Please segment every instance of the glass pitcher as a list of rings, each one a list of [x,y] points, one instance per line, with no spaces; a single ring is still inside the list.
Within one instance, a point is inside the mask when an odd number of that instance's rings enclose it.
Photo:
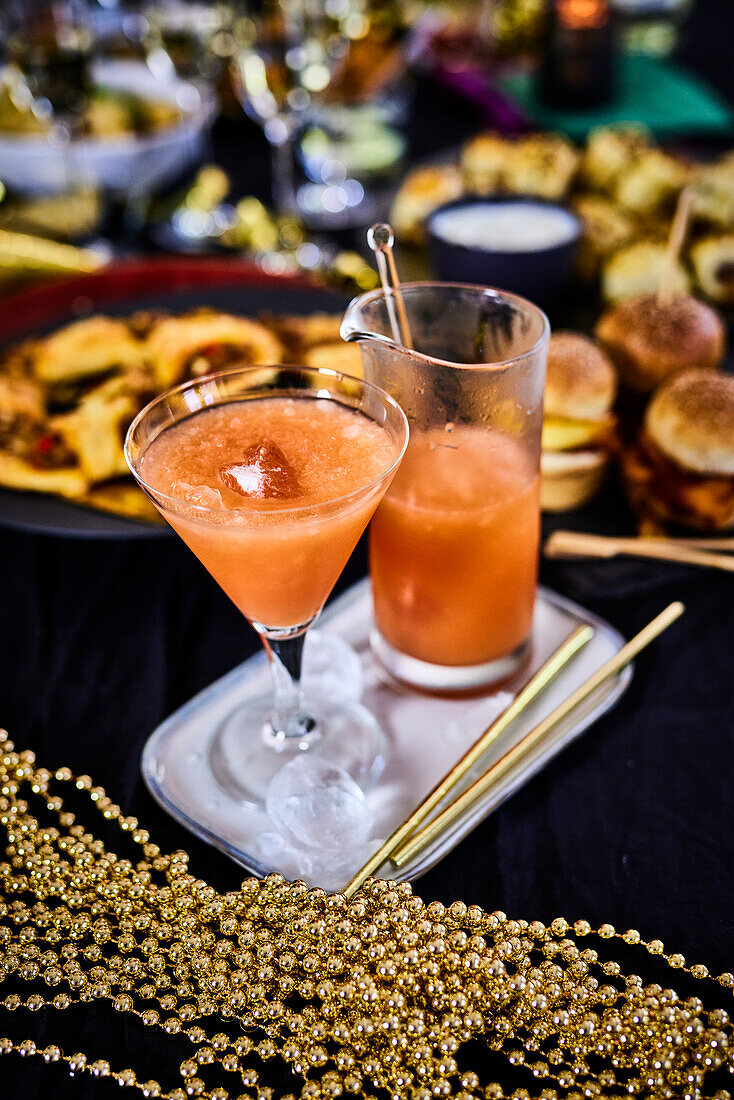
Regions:
[[[359,341],[365,377],[391,393],[409,417],[411,437],[402,466],[371,523],[370,561],[375,617],[372,644],[376,656],[394,678],[426,691],[444,693],[480,691],[496,685],[516,672],[528,656],[535,600],[540,531],[540,445],[549,324],[543,311],[519,296],[485,287],[442,283],[414,283],[401,287],[413,345],[411,349],[396,340],[394,295],[380,290],[359,296],[349,305],[340,330],[344,340]]]

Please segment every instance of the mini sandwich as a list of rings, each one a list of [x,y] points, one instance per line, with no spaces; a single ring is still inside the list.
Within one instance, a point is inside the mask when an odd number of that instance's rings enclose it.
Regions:
[[[676,294],[670,301],[661,303],[653,293],[630,298],[605,311],[596,326],[595,335],[616,366],[623,386],[640,393],[649,393],[665,380],[681,370],[694,367],[716,369],[721,365],[726,351],[726,330],[720,315],[708,305],[687,294]]]
[[[631,505],[643,519],[651,517],[700,530],[726,530],[734,525],[734,377],[699,369],[691,369],[680,373],[662,385],[655,393],[646,410],[643,428],[637,444],[623,455],[622,470]]]
[[[564,511],[581,506],[597,492],[603,481],[614,440],[615,418],[611,411],[617,393],[617,377],[611,362],[592,340],[574,332],[560,332],[551,336],[545,393],[541,464],[541,503],[544,511]]]

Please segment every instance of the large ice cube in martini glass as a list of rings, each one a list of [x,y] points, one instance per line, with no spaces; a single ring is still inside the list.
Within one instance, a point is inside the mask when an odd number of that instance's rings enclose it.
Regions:
[[[307,702],[300,684],[304,639],[396,471],[407,446],[408,424],[398,404],[378,387],[333,371],[286,367],[234,369],[188,382],[155,399],[131,424],[124,447],[131,470],[158,509],[260,634],[270,659],[274,694],[251,702],[228,717],[212,739],[209,761],[213,775],[231,797],[260,805],[272,777],[292,756],[313,751],[345,769],[364,789],[372,783],[384,765],[386,741],[373,716],[357,702],[310,694]]]

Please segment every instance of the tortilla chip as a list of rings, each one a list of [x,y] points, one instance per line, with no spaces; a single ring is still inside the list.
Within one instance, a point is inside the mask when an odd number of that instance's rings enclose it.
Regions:
[[[69,498],[78,498],[88,490],[88,482],[82,471],[77,467],[62,467],[46,469],[37,467],[20,457],[0,450],[0,485],[13,489],[57,494]]]
[[[131,518],[150,522],[162,525],[165,521],[145,493],[132,481],[120,481],[94,487],[79,500],[79,502],[99,510]]]

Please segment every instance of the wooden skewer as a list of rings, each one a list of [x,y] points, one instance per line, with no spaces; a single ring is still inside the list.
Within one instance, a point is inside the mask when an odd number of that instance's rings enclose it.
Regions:
[[[577,628],[572,633],[540,668],[505,710],[494,721],[398,828],[391,835],[352,878],[345,888],[344,893],[348,898],[352,897],[365,881],[390,859],[393,852],[405,840],[456,785],[490,745],[494,743],[507,727],[544,689],[570,660],[593,636],[595,630],[588,624]]]
[[[419,830],[412,834],[402,846],[393,853],[393,862],[401,868],[418,854],[428,844],[447,829],[482,796],[499,783],[523,760],[546,739],[551,732],[608,679],[617,674],[661,633],[669,627],[684,611],[684,605],[677,601],[672,603],[581,685],[564,701],[530,731],[457,798]]]
[[[683,546],[696,549],[709,550],[723,552],[730,552],[734,551],[734,538],[728,537],[711,537],[707,538],[654,536],[649,536],[653,542],[663,542],[675,546]]]
[[[619,538],[567,531],[556,531],[548,539],[544,548],[545,556],[551,558],[581,557],[592,558],[613,558],[617,556],[638,557],[714,568],[734,573],[734,558],[679,544],[659,538]]]
[[[391,226],[387,223],[376,223],[368,229],[367,238],[370,248],[375,252],[378,270],[385,295],[394,341],[409,349],[414,349],[413,340],[393,252],[394,234]],[[397,306],[397,317],[394,311]]]
[[[660,279],[657,297],[658,305],[668,305],[675,295],[675,269],[684,242],[687,235],[694,194],[694,188],[690,185],[681,191],[676,208],[669,236]]]

